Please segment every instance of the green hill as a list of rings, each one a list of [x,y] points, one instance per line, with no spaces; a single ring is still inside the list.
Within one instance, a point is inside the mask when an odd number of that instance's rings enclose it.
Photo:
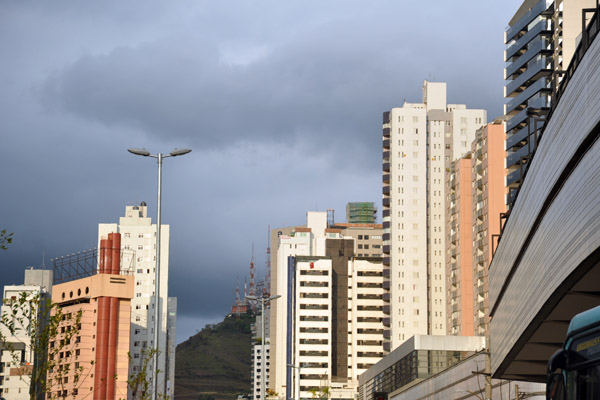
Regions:
[[[175,390],[175,398],[181,400],[209,400],[213,398],[217,400],[227,400],[236,399],[238,394],[248,394],[251,390],[250,384],[251,358],[251,325],[256,320],[253,315],[248,314],[237,317],[228,315],[220,324],[208,325],[201,331],[176,347]]]

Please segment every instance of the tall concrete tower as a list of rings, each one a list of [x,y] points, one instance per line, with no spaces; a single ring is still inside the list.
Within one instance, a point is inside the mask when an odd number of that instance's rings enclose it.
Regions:
[[[446,335],[446,282],[445,275],[446,253],[446,212],[445,207],[446,185],[446,172],[452,161],[458,159],[469,150],[477,129],[486,123],[486,110],[468,109],[462,104],[446,104],[446,83],[425,81],[423,85],[423,103],[406,103],[383,114],[383,193],[384,263],[389,281],[389,302],[384,309],[389,313],[389,324],[386,328],[386,351],[392,350],[415,334]]]
[[[168,290],[169,248],[170,226],[163,224],[161,229],[160,270],[160,299],[159,303],[161,328],[158,345],[153,344],[154,308],[154,285],[156,254],[156,226],[147,215],[147,204],[143,201],[140,205],[132,206],[126,206],[125,216],[119,218],[119,224],[99,224],[99,241],[110,233],[116,232],[121,233],[121,249],[136,252],[132,265],[126,265],[121,268],[130,268],[135,279],[134,296],[131,302],[131,329],[130,352],[132,359],[130,366],[130,375],[138,371],[142,363],[144,349],[155,348],[159,350],[158,361],[160,372],[158,376],[159,391],[173,398],[174,382],[169,381],[174,377],[171,373],[174,369],[174,358],[168,353],[171,347],[167,346],[167,327],[174,333],[175,325],[175,311],[168,312]]]

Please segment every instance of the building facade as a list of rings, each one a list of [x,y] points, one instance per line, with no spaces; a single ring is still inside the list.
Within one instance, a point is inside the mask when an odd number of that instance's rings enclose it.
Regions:
[[[269,388],[270,354],[269,315],[268,302],[265,306],[265,313],[266,317],[265,324],[265,335],[264,354],[262,354],[262,350],[263,346],[261,346],[262,334],[262,315],[257,315],[256,320],[252,327],[252,337],[253,341],[251,351],[252,366],[251,377],[251,388],[252,398],[256,400],[261,399],[261,382],[264,376],[265,380],[265,388]],[[262,364],[263,357],[266,357],[265,361],[265,368],[263,372]]]
[[[472,193],[471,170],[471,154],[468,155],[452,163],[448,174],[446,202],[447,212],[447,247],[446,274],[448,295],[446,317],[447,315],[447,333],[451,335],[474,336],[473,321],[474,310],[473,305],[473,285],[472,252],[473,248],[472,235]]]
[[[506,189],[505,182],[506,170],[504,164],[506,151],[502,148],[505,138],[502,120],[496,120],[478,130],[471,146],[471,151],[462,158],[452,163],[448,173],[446,204],[448,217],[447,228],[448,235],[447,248],[447,267],[448,303],[447,313],[448,323],[448,335],[475,335],[482,336],[487,333],[487,317],[489,312],[488,289],[488,267],[491,260],[494,244],[494,237],[500,233],[500,217],[506,210]]]
[[[27,269],[23,285],[8,285],[3,288],[3,301],[0,311],[3,319],[12,320],[15,324],[11,330],[6,324],[0,324],[0,334],[2,338],[0,345],[0,398],[19,400],[28,400],[30,395],[31,378],[36,357],[43,356],[31,347],[30,327],[38,325],[40,321],[20,323],[18,319],[26,317],[29,312],[44,319],[44,311],[33,309],[23,310],[17,307],[15,315],[11,310],[12,302],[20,302],[22,298],[36,307],[42,306],[51,295],[52,287],[52,271]],[[28,303],[24,303],[26,307]]]
[[[446,209],[445,205],[446,173],[452,162],[468,152],[476,130],[486,123],[486,111],[467,109],[465,105],[446,104],[446,83],[424,81],[423,89],[423,103],[408,103],[383,114],[383,219],[384,261],[390,281],[389,302],[386,306],[390,319],[390,325],[386,327],[388,339],[385,350],[391,350],[415,334],[445,335],[447,330],[446,305]]]
[[[596,0],[525,0],[509,22],[505,35],[506,48],[505,53],[506,66],[505,71],[505,99],[506,130],[507,136],[506,142],[507,156],[506,165],[508,169],[507,184],[509,188],[508,203],[512,205],[516,192],[521,184],[533,151],[537,145],[537,139],[549,110],[554,92],[569,64],[576,47],[581,37],[582,27],[582,9],[596,7]]]
[[[154,327],[154,297],[156,254],[156,226],[147,215],[147,204],[143,201],[140,205],[132,206],[126,206],[125,216],[120,218],[118,224],[99,224],[99,238],[105,237],[110,233],[120,233],[122,238],[121,245],[121,250],[134,252],[133,268],[134,288],[134,296],[131,303],[131,333],[130,352],[132,356],[129,374],[136,374],[142,366],[144,355],[149,349],[158,349],[158,380],[159,392],[173,398],[174,382],[170,382],[175,368],[174,357],[169,353],[173,346],[167,346],[167,324],[173,332],[175,328],[175,317],[169,318],[168,305],[169,238],[170,234],[169,225],[162,225],[161,229],[160,270],[160,323],[159,342],[157,346],[153,345]]]
[[[271,325],[271,389],[278,393],[280,398],[310,398],[323,393],[326,387],[332,398],[353,399],[357,391],[358,376],[383,356],[383,325],[384,279],[380,248],[371,245],[381,246],[381,228],[375,225],[361,224],[327,225],[327,212],[308,212],[306,226],[296,227],[277,235],[277,244],[272,246],[278,260],[272,266],[277,281],[272,284],[272,294],[279,294],[283,297],[272,302]],[[356,256],[355,251],[369,251],[368,256]]]
[[[377,215],[377,208],[373,202],[348,202],[346,208],[346,219],[347,223],[364,224],[375,224]]]
[[[506,199],[507,189],[505,185],[506,173],[505,163],[506,155],[503,145],[506,137],[502,120],[497,120],[477,131],[476,137],[472,144],[471,170],[472,176],[472,237],[470,243],[473,243],[472,255],[473,287],[472,294],[474,335],[489,335],[489,297],[488,270],[493,255],[494,247],[497,243],[496,237],[500,232],[500,217],[507,211]]]
[[[98,274],[54,285],[52,293],[52,302],[58,306],[52,312],[60,312],[62,316],[56,336],[49,343],[49,359],[54,365],[48,370],[47,381],[49,391],[48,398],[61,398],[111,400],[126,398],[135,392],[135,388],[130,391],[128,387],[129,366],[131,300],[133,296],[133,276],[124,274],[121,267],[120,234],[114,233],[101,240]]]

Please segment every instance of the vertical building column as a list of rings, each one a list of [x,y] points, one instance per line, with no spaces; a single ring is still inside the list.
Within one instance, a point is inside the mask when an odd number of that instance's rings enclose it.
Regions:
[[[115,398],[116,355],[117,351],[118,327],[118,319],[120,303],[118,298],[112,296],[109,300],[109,308],[110,312],[109,316],[108,339],[107,357],[106,390],[106,398],[111,400]],[[111,244],[111,264],[109,270],[111,274],[119,274],[120,268],[120,252],[121,238],[119,233],[113,233],[109,235],[109,240]]]
[[[118,332],[119,299],[114,297],[107,297],[103,296],[98,298],[97,328],[96,337],[97,339],[96,348],[94,386],[94,400],[115,399],[115,392],[116,355]],[[108,239],[101,239],[99,274],[119,274],[120,268],[120,245],[121,239],[119,233],[112,233],[108,235]]]

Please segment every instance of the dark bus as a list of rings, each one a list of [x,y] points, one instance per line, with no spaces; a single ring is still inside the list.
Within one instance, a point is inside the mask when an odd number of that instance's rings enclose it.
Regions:
[[[600,306],[574,316],[571,321],[563,348],[557,351],[548,361],[547,378],[547,399],[557,400],[578,399],[600,399]]]

